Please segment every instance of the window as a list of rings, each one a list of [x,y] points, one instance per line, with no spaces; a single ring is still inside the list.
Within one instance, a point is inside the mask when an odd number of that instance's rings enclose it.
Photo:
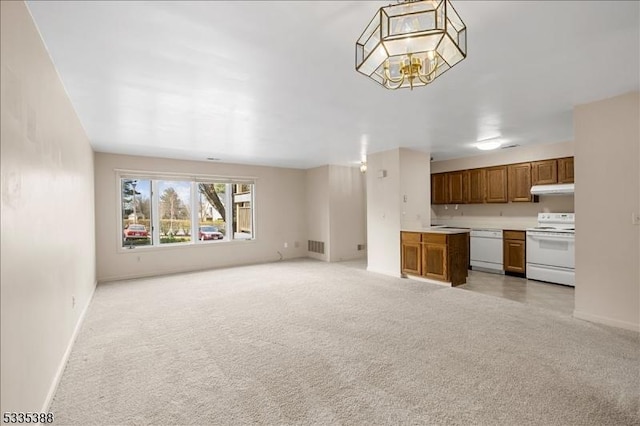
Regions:
[[[142,179],[121,179],[121,192],[122,230],[123,246],[129,247],[143,245],[152,245],[151,232],[151,181]]]
[[[199,223],[199,240],[204,241],[209,241],[223,239],[227,232],[227,187],[228,185],[223,183],[207,182],[205,183],[198,183],[198,190],[200,210]]]
[[[159,220],[160,244],[187,243],[191,242],[191,208],[190,204],[191,192],[191,183],[186,181],[163,181],[157,181],[159,198],[158,202]]]
[[[217,178],[205,179],[197,177],[187,179],[183,178],[163,177],[155,178],[121,175],[119,179],[121,191],[122,248],[135,248],[140,246],[169,245],[210,244],[234,240],[250,240],[254,238],[254,182],[240,182]]]

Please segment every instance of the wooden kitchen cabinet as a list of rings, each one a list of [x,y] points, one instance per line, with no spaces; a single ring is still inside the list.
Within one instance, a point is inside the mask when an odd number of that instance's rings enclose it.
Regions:
[[[507,166],[497,166],[495,167],[491,167],[484,169],[486,174],[486,197],[485,199],[487,203],[504,203],[508,202],[507,183]]]
[[[431,204],[467,204],[490,203],[526,202],[537,202],[538,198],[530,194],[531,186],[561,183],[574,183],[574,157],[562,158],[466,170],[461,170],[444,173],[436,173],[431,175]]]
[[[421,233],[407,232],[401,232],[401,269],[403,274],[421,275],[422,272],[421,267],[422,262],[421,255]]]
[[[557,160],[558,166],[558,183],[574,183],[574,157],[568,157],[566,158],[561,158]]]
[[[426,240],[423,244],[422,249],[422,265],[423,275],[424,277],[442,281],[446,281],[448,276],[447,263],[447,252],[446,235],[440,234],[425,234]]]
[[[451,234],[425,233],[422,237],[422,276],[441,281],[450,282],[452,286],[460,285],[465,283],[468,272],[468,232]]]
[[[447,173],[448,189],[448,204],[460,204],[465,203],[466,196],[465,195],[468,185],[465,181],[465,175],[464,171],[456,171]]]
[[[528,202],[532,201],[531,188],[531,163],[512,164],[508,166],[508,185],[509,201],[516,202]]]
[[[554,184],[558,183],[558,162],[555,158],[550,160],[538,161],[531,163],[531,177],[532,185],[537,185]]]
[[[467,191],[465,192],[466,198],[465,203],[484,203],[486,196],[486,169],[473,169],[465,171],[466,177],[464,181],[468,184]]]
[[[439,173],[431,175],[431,204],[447,204],[449,200],[449,182],[447,173]]]
[[[519,231],[503,230],[503,257],[504,271],[522,274],[526,274],[526,233],[523,231]]]
[[[401,231],[401,271],[403,275],[413,275],[445,282],[455,286],[465,283],[468,272],[468,232],[446,233],[430,232],[420,233]]]

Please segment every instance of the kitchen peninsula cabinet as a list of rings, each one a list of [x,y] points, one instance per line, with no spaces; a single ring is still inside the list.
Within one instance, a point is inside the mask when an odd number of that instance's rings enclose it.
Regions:
[[[507,166],[498,166],[494,167],[485,168],[486,174],[486,203],[504,203],[508,202],[507,181]]]
[[[562,184],[565,183],[574,183],[574,157],[568,157],[566,158],[562,158],[557,160],[558,164],[558,183]]]
[[[512,272],[520,274],[526,274],[526,231],[503,230],[503,263],[505,272]]]
[[[404,274],[421,275],[421,240],[422,236],[420,233],[410,232],[401,232],[401,255],[402,273]]]
[[[453,286],[464,284],[468,273],[468,230],[454,229],[432,229],[421,232],[401,231],[401,274],[432,279]],[[416,244],[418,239],[420,243]]]
[[[508,185],[509,201],[514,202],[528,202],[532,201],[531,188],[531,163],[526,163],[514,164],[508,166]]]

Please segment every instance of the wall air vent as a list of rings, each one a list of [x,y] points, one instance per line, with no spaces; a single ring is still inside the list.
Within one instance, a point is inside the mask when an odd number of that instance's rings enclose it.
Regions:
[[[501,149],[505,149],[518,147],[521,145],[516,144],[513,144],[509,145],[501,146]]]
[[[324,242],[308,240],[308,251],[311,252],[315,253],[324,254],[325,252],[324,246]]]

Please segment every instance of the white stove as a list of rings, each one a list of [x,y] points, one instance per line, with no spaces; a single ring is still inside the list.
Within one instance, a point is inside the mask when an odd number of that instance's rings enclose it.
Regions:
[[[527,259],[526,272],[527,278],[537,280],[566,285],[575,286],[575,213],[538,213],[538,227],[527,228],[527,236],[526,255]]]

